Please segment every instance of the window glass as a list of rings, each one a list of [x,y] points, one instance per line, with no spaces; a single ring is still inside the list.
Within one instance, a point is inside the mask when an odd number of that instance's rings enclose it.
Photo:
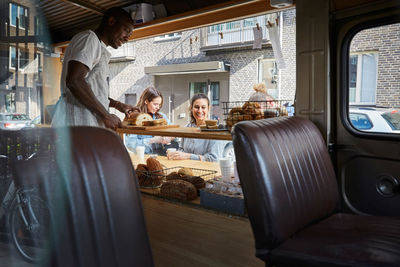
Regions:
[[[16,52],[16,48],[12,46],[10,48],[10,67],[12,68],[16,68],[18,64],[18,62]]]
[[[267,89],[268,94],[272,96],[275,99],[279,99],[278,80],[278,71],[276,61],[273,59],[265,59],[259,61],[259,82],[265,84]]]
[[[23,7],[13,3],[10,3],[10,23],[12,26],[16,26],[17,24],[17,17],[19,21],[19,27],[24,29],[27,25],[27,22],[28,12],[27,8]]]
[[[16,22],[18,15],[18,6],[12,3],[10,3],[10,21],[11,25],[12,25],[16,26]]]
[[[371,129],[372,127],[372,123],[366,114],[354,113],[350,113],[350,119],[354,127],[355,127],[360,130],[364,130]]]
[[[189,86],[190,88],[189,98],[196,94],[202,93],[208,95],[207,82],[191,82]],[[211,95],[210,100],[212,101],[211,105],[219,105],[220,92],[219,86],[219,82],[211,82],[210,85],[210,93]]]
[[[15,94],[16,93],[7,93],[5,96],[5,111],[11,113],[16,111]]]
[[[382,117],[386,120],[393,130],[400,130],[400,114],[399,110],[394,110],[390,112],[386,112],[382,114]]]
[[[397,111],[400,106],[400,73],[398,69],[400,49],[400,23],[370,28],[361,31],[356,34],[351,41],[348,65],[348,100],[350,121],[357,130],[373,132],[384,132],[396,134],[400,134],[398,127]]]

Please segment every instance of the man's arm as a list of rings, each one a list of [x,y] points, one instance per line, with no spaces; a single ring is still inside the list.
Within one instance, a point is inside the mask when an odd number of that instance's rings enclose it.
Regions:
[[[110,100],[109,107],[112,107],[118,110],[126,115],[127,115],[131,112],[135,111],[136,110],[140,112],[140,109],[136,107],[121,102],[113,99],[109,97],[108,99]]]
[[[99,116],[102,120],[107,128],[114,129],[121,126],[121,122],[119,118],[114,114],[110,114],[98,100],[94,94],[88,83],[86,82],[85,77],[89,70],[87,66],[77,61],[72,60],[68,62],[68,70],[66,78],[66,85],[77,100],[91,111]]]

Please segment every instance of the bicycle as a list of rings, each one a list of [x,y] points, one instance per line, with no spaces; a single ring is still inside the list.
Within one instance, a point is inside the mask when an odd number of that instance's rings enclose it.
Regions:
[[[11,240],[17,251],[22,257],[25,260],[32,263],[38,262],[44,254],[44,250],[47,248],[50,229],[50,214],[49,207],[46,201],[41,198],[39,190],[39,186],[41,177],[37,172],[38,160],[39,156],[35,153],[25,159],[19,158],[12,162],[13,170],[13,175],[6,194],[1,203],[0,218],[5,216]],[[6,155],[0,155],[1,160],[10,160]]]

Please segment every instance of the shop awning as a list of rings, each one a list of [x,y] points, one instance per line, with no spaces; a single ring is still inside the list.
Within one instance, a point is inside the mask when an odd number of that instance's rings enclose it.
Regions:
[[[187,63],[181,64],[174,64],[155,66],[144,67],[145,74],[158,75],[165,75],[188,74],[198,73],[219,72],[229,72],[230,68],[230,65],[222,61],[210,61],[206,62]]]

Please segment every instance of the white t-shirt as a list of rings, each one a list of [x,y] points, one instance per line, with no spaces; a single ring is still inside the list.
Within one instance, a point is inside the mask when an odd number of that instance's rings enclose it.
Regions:
[[[109,65],[110,53],[107,51],[106,46],[97,36],[93,31],[87,30],[74,36],[68,46],[64,56],[63,66],[61,78],[61,98],[56,107],[55,113],[52,122],[52,126],[74,126],[78,125],[95,126],[104,126],[102,120],[95,114],[90,111],[74,97],[66,85],[66,77],[68,69],[68,62],[72,60],[80,62],[88,67],[89,71],[85,79],[100,103],[108,110],[109,102],[108,98],[109,94]]]

